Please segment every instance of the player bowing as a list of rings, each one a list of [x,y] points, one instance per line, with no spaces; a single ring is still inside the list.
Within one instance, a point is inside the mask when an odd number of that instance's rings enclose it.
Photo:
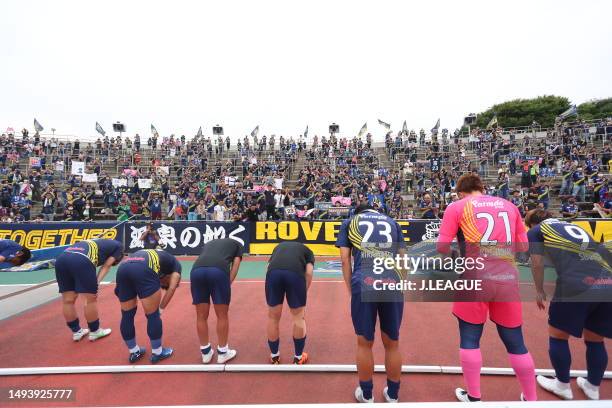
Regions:
[[[112,266],[118,264],[123,255],[121,242],[110,239],[92,239],[78,242],[68,247],[57,258],[55,265],[55,272],[59,290],[62,296],[63,308],[63,314],[68,326],[71,330],[74,342],[80,340],[89,333],[89,340],[93,341],[108,336],[111,332],[110,328],[105,329],[100,327],[97,305],[97,299],[98,285],[109,271]],[[75,305],[78,295],[82,295],[85,299],[84,313],[89,329],[81,329]],[[101,267],[96,275],[96,269],[99,265]]]
[[[307,296],[307,292],[312,281],[315,258],[313,252],[303,244],[298,242],[284,242],[277,245],[273,251],[268,264],[265,283],[266,300],[269,307],[267,331],[268,337],[268,343],[271,353],[271,364],[280,364],[279,343],[279,326],[284,298],[286,297],[293,321],[294,364],[305,364],[308,360],[308,354],[304,352],[306,337],[306,325],[304,317]]]
[[[554,219],[547,210],[537,209],[527,213],[526,222],[530,229],[528,233],[530,247],[532,272],[536,289],[538,293],[537,302],[539,308],[544,311],[546,296],[543,286],[544,282],[544,256],[548,257],[554,266],[557,274],[555,292],[549,307],[549,355],[556,377],[552,379],[542,376],[537,377],[538,385],[565,400],[573,399],[570,383],[571,356],[568,341],[570,335],[579,338],[584,336],[586,351],[587,377],[577,378],[577,384],[589,399],[599,400],[599,388],[607,366],[608,357],[603,338],[612,338],[612,288],[610,284],[612,277],[611,254],[604,245],[600,245],[583,229],[576,225]]]
[[[401,356],[398,344],[399,334],[403,313],[403,298],[401,292],[385,293],[375,292],[371,283],[372,279],[396,279],[396,270],[389,270],[386,275],[374,274],[372,259],[383,251],[388,258],[397,255],[386,251],[390,249],[399,253],[403,252],[404,240],[400,227],[395,220],[374,210],[365,203],[356,208],[354,216],[342,223],[335,246],[340,247],[343,276],[351,297],[351,316],[357,339],[357,365],[359,384],[354,395],[358,402],[366,403],[374,401],[372,380],[374,369],[374,365],[372,349],[377,318],[380,319],[381,336],[385,352],[385,367],[387,375],[387,386],[383,390],[383,396],[387,402],[397,402],[401,375]],[[351,255],[353,259],[353,267],[351,263]]]
[[[175,292],[181,280],[181,265],[174,256],[162,250],[147,249],[138,251],[127,257],[120,265],[117,272],[115,293],[121,303],[121,311],[122,315],[120,328],[122,337],[129,349],[129,361],[133,363],[140,359],[145,353],[145,349],[137,345],[134,321],[137,310],[137,298],[140,299],[147,319],[147,331],[152,349],[151,362],[156,363],[171,356],[173,352],[172,348],[162,347],[163,325],[162,327],[161,313],[167,307]],[[166,289],[163,299],[161,289]]]
[[[0,264],[6,262],[10,263],[15,266],[19,266],[24,264],[31,258],[31,254],[30,250],[20,245],[14,241],[6,239],[0,239]]]
[[[209,342],[208,319],[210,308],[210,298],[212,300],[217,318],[217,335],[218,339],[217,354],[217,363],[222,364],[234,358],[237,354],[236,350],[230,349],[228,345],[229,323],[228,312],[231,299],[231,285],[236,277],[242,258],[243,246],[234,239],[225,238],[213,240],[205,244],[201,254],[195,262],[190,275],[192,298],[196,309],[197,329],[201,346],[202,360],[205,364],[211,362],[214,352]]]
[[[498,333],[505,346],[512,366],[518,378],[522,391],[521,399],[532,401],[536,400],[535,373],[534,362],[524,343],[522,332],[522,309],[518,289],[518,279],[514,256],[515,250],[527,252],[526,230],[517,207],[508,201],[483,194],[484,188],[479,175],[467,174],[459,178],[456,187],[460,200],[450,204],[445,211],[440,230],[437,246],[438,251],[444,254],[449,254],[451,243],[456,237],[462,249],[462,256],[474,256],[474,252],[480,256],[483,251],[490,251],[495,255],[487,256],[484,270],[477,272],[482,282],[484,294],[473,292],[464,301],[455,301],[453,305],[453,313],[458,320],[460,339],[460,360],[467,391],[460,388],[455,389],[456,398],[463,402],[479,401],[481,397],[480,388],[480,373],[482,365],[482,357],[480,349],[480,341],[487,316],[496,324]],[[469,271],[464,276],[469,277]],[[477,301],[479,297],[484,301]]]

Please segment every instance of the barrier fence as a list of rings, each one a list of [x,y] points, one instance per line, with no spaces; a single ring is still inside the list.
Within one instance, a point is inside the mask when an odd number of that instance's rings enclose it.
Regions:
[[[284,241],[295,241],[302,242],[311,248],[316,255],[339,255],[339,250],[334,246],[342,221],[320,221],[283,221],[239,222],[180,221],[154,222],[153,224],[160,238],[160,246],[175,255],[196,255],[200,253],[202,245],[214,239],[225,238],[235,239],[245,247],[245,252],[257,255],[269,255],[277,244]],[[103,237],[123,241],[126,252],[133,252],[144,247],[144,243],[140,239],[147,225],[144,221],[130,221],[112,229],[114,222],[63,222],[8,224],[0,224],[0,239],[11,239],[31,249],[40,249],[71,244],[81,240],[97,237],[104,233]],[[437,238],[441,220],[398,220],[407,243],[412,244]],[[572,222],[584,228],[597,242],[612,242],[612,220],[594,219],[579,219]]]

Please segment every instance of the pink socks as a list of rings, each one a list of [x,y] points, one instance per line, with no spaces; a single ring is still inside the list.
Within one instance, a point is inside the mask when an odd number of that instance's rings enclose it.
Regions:
[[[537,399],[536,389],[535,370],[533,359],[530,353],[524,354],[509,354],[510,363],[518,379],[524,396],[527,401],[536,401]]]
[[[464,378],[469,396],[476,398],[481,398],[480,383],[480,373],[482,365],[482,359],[481,350],[479,349],[460,349],[460,360]],[[532,364],[532,374],[533,372],[533,362]]]

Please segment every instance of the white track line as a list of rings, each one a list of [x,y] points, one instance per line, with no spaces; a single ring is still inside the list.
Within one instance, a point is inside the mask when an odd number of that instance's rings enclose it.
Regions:
[[[571,401],[553,400],[555,401],[540,401],[527,403],[518,401],[487,401],[479,402],[477,406],[481,408],[523,408],[527,407],[538,408],[610,408],[610,401],[603,400],[601,401],[585,400]],[[362,404],[354,403],[319,403],[315,404],[274,404],[274,408],[362,408]],[[403,408],[454,408],[461,407],[460,403],[456,402],[401,402],[399,406]],[[261,407],[264,405],[202,405],[180,406],[183,408],[246,408]],[[375,403],[368,406],[386,408],[390,406],[386,403]],[[149,406],[141,408],[156,408],[153,406]]]
[[[356,373],[356,366],[351,364],[309,364],[303,365],[283,364],[279,365],[263,364],[212,364],[208,365],[200,364],[181,364],[177,365],[124,365],[90,366],[42,367],[0,368],[0,376],[37,375],[70,374],[99,373],[123,373],[146,372],[241,372],[245,373],[256,372],[267,372],[271,373],[290,372],[349,373]],[[401,373],[426,373],[449,374],[461,374],[461,366],[431,366],[403,365]],[[512,368],[496,367],[483,367],[481,371],[482,375],[514,375]],[[554,369],[536,369],[536,374],[554,376]],[[586,376],[586,370],[571,370],[571,377]],[[375,365],[375,372],[384,372],[384,365]],[[604,378],[612,378],[612,371],[605,371]]]

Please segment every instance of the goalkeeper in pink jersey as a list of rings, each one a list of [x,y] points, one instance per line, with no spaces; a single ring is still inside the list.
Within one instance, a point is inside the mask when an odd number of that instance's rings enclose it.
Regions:
[[[483,293],[472,293],[453,304],[453,314],[458,318],[460,337],[460,358],[464,379],[468,389],[456,388],[455,393],[458,400],[464,402],[479,401],[481,397],[480,386],[480,372],[482,365],[482,357],[480,349],[480,341],[487,316],[496,324],[498,333],[506,348],[512,366],[518,378],[522,391],[521,400],[533,401],[537,399],[535,380],[534,362],[524,343],[522,332],[522,309],[518,289],[518,277],[513,255],[516,251],[523,252],[528,250],[526,230],[517,207],[504,199],[483,194],[484,188],[479,175],[467,174],[459,178],[455,189],[461,199],[449,205],[444,213],[437,245],[439,253],[448,254],[451,250],[451,243],[456,237],[463,257],[480,256],[485,260],[485,268],[475,274],[482,279]],[[466,278],[470,275],[469,271],[464,274]]]

